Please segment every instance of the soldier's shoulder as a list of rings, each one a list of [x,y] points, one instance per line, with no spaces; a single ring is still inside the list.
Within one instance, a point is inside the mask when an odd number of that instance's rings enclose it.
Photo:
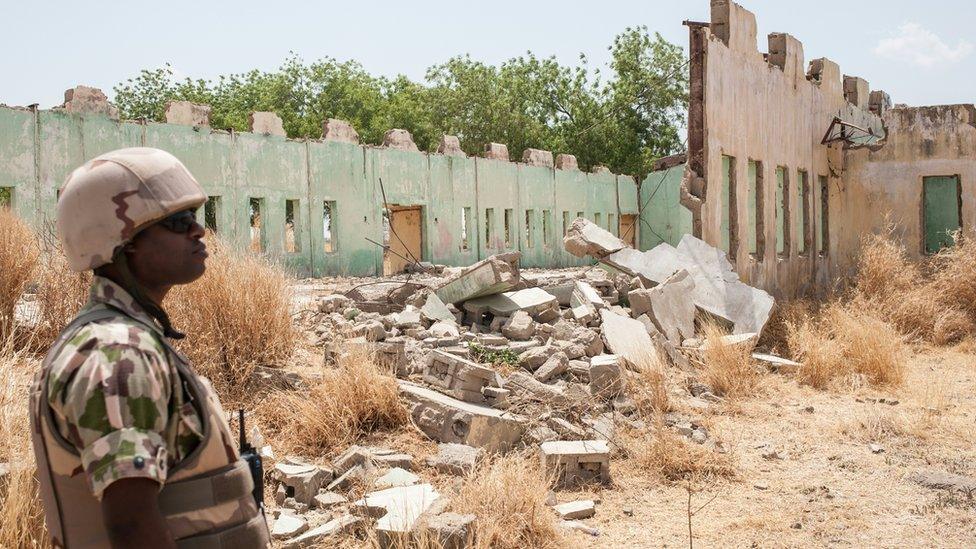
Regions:
[[[164,354],[164,349],[159,340],[149,328],[123,316],[115,318],[103,319],[86,324],[78,329],[72,337],[67,341],[58,354],[58,358],[105,348],[124,348],[132,351],[159,354]]]

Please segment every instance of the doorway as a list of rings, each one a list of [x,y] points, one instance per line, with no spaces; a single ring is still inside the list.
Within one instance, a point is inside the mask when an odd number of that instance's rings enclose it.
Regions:
[[[388,213],[384,210],[384,242],[383,275],[387,276],[405,271],[406,267],[412,263],[422,261],[422,206],[401,206],[391,205]]]

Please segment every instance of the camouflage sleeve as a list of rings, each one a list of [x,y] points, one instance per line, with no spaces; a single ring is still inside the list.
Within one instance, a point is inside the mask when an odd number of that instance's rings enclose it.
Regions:
[[[52,409],[66,424],[69,439],[78,449],[93,495],[100,500],[104,489],[115,481],[125,478],[149,478],[161,484],[165,481],[167,461],[166,429],[171,395],[167,362],[161,353],[137,344],[109,344],[94,347],[73,357],[75,361],[84,360],[67,383],[51,394]]]

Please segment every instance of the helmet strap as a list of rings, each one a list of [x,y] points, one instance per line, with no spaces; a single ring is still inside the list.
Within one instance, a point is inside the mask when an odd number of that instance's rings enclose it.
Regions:
[[[185,334],[174,329],[167,313],[158,305],[146,297],[139,284],[130,270],[127,258],[121,246],[116,253],[113,261],[122,279],[124,289],[128,291],[135,301],[151,316],[159,322],[163,329],[164,336],[176,340],[185,338]]]

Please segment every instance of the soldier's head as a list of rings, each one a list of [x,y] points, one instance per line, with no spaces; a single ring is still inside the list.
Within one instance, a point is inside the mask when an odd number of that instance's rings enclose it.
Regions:
[[[194,212],[206,201],[206,196],[195,179],[178,159],[164,151],[151,148],[127,148],[110,152],[95,158],[72,172],[61,191],[57,208],[57,227],[70,268],[76,271],[92,270],[121,284],[144,306],[151,309],[153,304],[146,304],[144,291],[151,295],[163,295],[173,285],[186,284],[200,277],[205,271],[206,247],[202,240],[205,231],[196,221]]]

